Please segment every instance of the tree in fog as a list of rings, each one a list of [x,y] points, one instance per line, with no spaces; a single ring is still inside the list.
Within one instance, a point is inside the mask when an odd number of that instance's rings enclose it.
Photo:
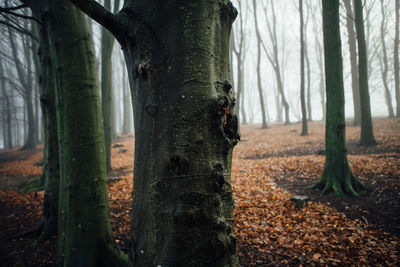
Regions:
[[[253,3],[254,19],[256,33],[257,41],[257,61],[256,65],[257,77],[257,86],[259,94],[259,98],[261,107],[262,123],[262,127],[260,128],[264,129],[268,128],[266,117],[266,105],[264,104],[263,87],[262,89],[261,72],[261,35],[258,24],[257,13],[257,8],[256,1],[254,0],[251,2]]]
[[[106,29],[102,27],[101,34],[101,92],[103,120],[104,135],[105,139],[106,153],[106,160],[107,172],[111,170],[111,152],[112,130],[113,115],[112,100],[113,91],[112,88],[112,53],[114,45],[114,38],[110,32]],[[104,6],[107,10],[111,10],[111,0],[104,0]],[[117,12],[119,7],[119,0],[114,0],[114,12]]]
[[[12,148],[13,146],[13,142],[12,127],[11,122],[12,124],[11,107],[11,102],[10,97],[6,89],[6,84],[5,73],[4,68],[3,61],[0,57],[0,80],[1,94],[3,102],[2,106],[3,106],[2,114],[3,116],[3,143],[5,148]]]
[[[389,67],[385,37],[387,34],[387,24],[385,10],[384,1],[380,0],[381,13],[382,15],[380,29],[381,53],[378,54],[378,58],[379,60],[382,79],[386,104],[388,109],[388,113],[390,118],[394,117],[394,111],[393,109],[391,93],[389,88],[389,84],[388,75]]]
[[[351,172],[347,156],[345,128],[344,99],[343,74],[340,33],[339,18],[339,0],[322,0],[323,18],[323,31],[324,41],[326,92],[327,98],[327,112],[325,136],[326,155],[324,171],[321,178],[310,188],[316,188],[321,189],[321,195],[332,191],[338,196],[358,196],[363,193],[366,189],[352,172]]]
[[[36,127],[35,122],[33,101],[34,85],[35,87],[34,80],[35,80],[32,59],[32,41],[29,36],[23,35],[20,42],[17,42],[13,30],[11,26],[7,26],[10,45],[12,51],[12,55],[14,59],[18,80],[21,86],[20,86],[18,91],[22,96],[25,102],[26,111],[27,115],[27,135],[23,145],[22,149],[35,149],[36,145]],[[24,27],[27,28],[29,24],[25,23]],[[22,48],[19,44],[18,43],[22,44]],[[20,51],[20,50],[22,50],[22,56]]]
[[[360,95],[361,113],[361,132],[360,145],[375,145],[376,143],[373,133],[372,118],[371,113],[370,102],[370,98],[368,84],[368,65],[367,48],[365,38],[364,30],[363,9],[361,0],[354,0],[355,20],[356,31],[357,35],[358,53],[358,62],[359,84]]]
[[[246,40],[248,37],[245,33],[245,26],[244,16],[245,14],[243,8],[242,1],[237,1],[240,12],[238,19],[233,28],[231,35],[232,45],[231,43],[231,48],[236,58],[237,70],[236,72],[237,76],[237,80],[235,84],[236,90],[236,110],[237,114],[241,113],[240,114],[239,120],[241,120],[243,124],[247,124],[247,119],[244,107],[244,103],[242,103],[242,99],[244,99],[244,81],[246,50]],[[233,68],[232,71],[233,74]]]
[[[202,265],[207,266],[238,266],[233,225],[233,201],[230,181],[232,150],[238,139],[238,124],[230,79],[229,48],[230,30],[237,13],[229,1],[169,1],[127,0],[119,13],[114,15],[95,2],[74,0],[75,4],[113,33],[123,48],[128,69],[134,105],[135,142],[133,202],[132,217],[131,256],[136,266],[155,266],[159,265],[182,266]]]
[[[271,21],[267,12],[268,6],[264,7],[264,12],[266,16],[266,21],[269,39],[269,43],[271,43],[272,49],[268,49],[260,36],[260,41],[270,63],[274,71],[275,75],[275,80],[278,92],[277,106],[278,105],[282,104],[285,111],[285,124],[290,124],[289,113],[289,105],[286,99],[282,74],[281,60],[280,59],[279,48],[284,46],[284,44],[279,44],[277,32],[277,20],[274,6],[273,1],[270,1]],[[281,113],[278,108],[277,115],[279,121],[280,114]]]
[[[395,0],[395,29],[394,50],[394,74],[395,86],[396,106],[396,116],[400,118],[400,88],[399,81],[400,83],[399,56],[399,22],[400,16],[399,12],[400,8],[400,0]]]
[[[305,57],[304,36],[304,23],[303,4],[303,0],[299,0],[299,4],[300,26],[300,99],[301,103],[302,123],[302,127],[301,136],[305,136],[308,135],[307,113],[306,109],[305,90]]]
[[[347,31],[348,39],[349,52],[351,73],[352,91],[354,112],[354,120],[353,124],[358,127],[361,123],[361,107],[360,100],[359,81],[358,74],[357,55],[356,36],[354,26],[354,18],[355,18],[353,10],[351,3],[351,0],[344,0],[344,4],[346,11],[346,27]]]

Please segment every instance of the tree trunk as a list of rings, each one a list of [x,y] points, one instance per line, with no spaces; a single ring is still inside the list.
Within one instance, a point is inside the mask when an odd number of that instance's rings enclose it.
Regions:
[[[350,0],[344,0],[344,4],[346,9],[346,25],[348,36],[348,40],[351,71],[352,87],[353,100],[354,114],[354,121],[353,123],[355,127],[361,125],[361,110],[360,97],[359,84],[357,60],[356,39],[356,35],[354,29],[354,13],[352,9]]]
[[[367,55],[365,37],[364,30],[364,26],[362,4],[361,0],[354,0],[355,20],[356,29],[357,35],[358,52],[359,65],[358,63],[359,77],[360,94],[361,112],[361,132],[360,145],[377,145],[373,134],[372,118],[371,113],[370,102],[370,98],[368,84],[368,72]]]
[[[322,0],[323,16],[323,26],[326,82],[327,106],[327,115],[325,136],[326,148],[326,157],[325,168],[322,176],[315,185],[310,187],[322,189],[321,195],[332,191],[338,196],[359,196],[366,189],[351,171],[348,161],[347,156],[345,128],[344,101],[343,72],[339,20],[339,0]]]
[[[400,84],[399,86],[400,80],[399,59],[399,22],[400,16],[399,12],[400,8],[400,0],[395,0],[395,17],[396,15],[395,22],[395,30],[394,51],[394,74],[395,86],[396,106],[396,116],[400,118]]]
[[[128,85],[126,81],[127,81],[127,77],[126,72],[125,62],[121,60],[121,63],[123,63],[122,75],[123,93],[124,97],[123,98],[123,129],[122,134],[127,134],[131,132],[132,130],[132,112],[133,114],[132,105],[132,100]]]
[[[303,8],[303,0],[299,0],[300,23],[300,77],[300,98],[301,102],[302,120],[302,127],[301,136],[305,136],[308,135],[307,113],[306,109],[305,92],[305,58],[304,37],[304,29]]]
[[[261,108],[262,120],[262,127],[260,128],[264,129],[268,128],[266,117],[265,107],[261,79],[260,62],[261,64],[261,38],[260,33],[258,28],[257,13],[257,9],[255,0],[253,0],[254,19],[256,31],[257,39],[257,61],[256,65],[257,77],[257,84],[259,95]]]
[[[386,21],[385,17],[384,4],[383,0],[380,1],[381,7],[382,19],[381,21],[380,36],[382,48],[382,56],[378,55],[380,62],[381,72],[383,85],[384,87],[384,92],[389,118],[393,118],[394,116],[394,112],[392,104],[392,98],[389,87],[388,80],[388,62],[386,46],[385,40],[385,36],[387,32]]]
[[[323,49],[320,42],[318,41],[316,36],[316,53],[319,70],[320,73],[319,86],[320,100],[322,112],[322,120],[326,120],[326,105],[325,94],[324,77],[325,75],[324,70],[324,66]]]
[[[114,38],[110,32],[106,29],[102,27],[101,36],[101,99],[102,103],[103,125],[104,134],[106,150],[106,162],[107,172],[111,171],[111,153],[112,131],[112,126],[113,116],[112,109],[113,111],[112,102],[112,54],[114,43]],[[104,6],[107,10],[111,10],[111,0],[104,0]]]
[[[4,119],[4,129],[3,133],[4,147],[9,149],[13,147],[12,134],[12,123],[10,99],[6,91],[6,86],[4,77],[5,76],[5,72],[3,66],[2,60],[0,57],[0,76],[3,76],[1,79],[1,86],[5,104],[4,105],[3,107],[4,111],[3,116],[5,116]]]
[[[233,225],[233,202],[230,181],[232,149],[239,139],[237,119],[234,109],[235,105],[230,81],[229,46],[229,36],[232,23],[237,13],[229,1],[168,1],[128,0],[117,16],[111,15],[92,3],[73,0],[80,7],[114,32],[124,51],[128,68],[134,105],[135,139],[135,159],[133,195],[131,255],[136,266],[238,266]]]
[[[105,159],[105,150],[99,93],[95,68],[94,51],[84,15],[72,6],[69,1],[48,1],[48,24],[51,54],[55,58],[58,84],[56,94],[58,130],[58,139],[60,150],[60,168],[61,172],[59,198],[59,249],[58,264],[62,266],[129,266],[128,260],[117,247],[113,238],[108,213],[108,204]]]

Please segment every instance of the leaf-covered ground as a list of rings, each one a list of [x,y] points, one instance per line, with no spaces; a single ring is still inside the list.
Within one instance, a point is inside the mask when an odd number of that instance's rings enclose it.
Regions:
[[[320,197],[318,190],[305,190],[303,186],[314,183],[322,173],[324,164],[324,126],[322,122],[313,122],[309,124],[310,136],[299,137],[301,124],[285,125],[271,125],[269,129],[261,130],[257,125],[241,126],[242,140],[235,149],[232,173],[232,183],[235,201],[235,220],[239,258],[242,266],[274,266],[278,265],[305,266],[345,265],[366,266],[400,266],[400,121],[396,119],[376,119],[374,122],[375,136],[380,145],[373,147],[359,147],[357,143],[359,136],[359,128],[347,126],[347,136],[350,162],[353,171],[371,190],[367,195],[357,199],[341,199],[331,195]],[[54,260],[55,237],[35,248],[24,245],[28,239],[17,235],[32,228],[40,217],[43,192],[25,194],[15,190],[15,186],[32,177],[40,174],[42,167],[36,166],[41,160],[41,152],[22,152],[15,150],[0,151],[0,198],[0,261],[2,266],[14,265],[43,266],[51,265]],[[113,150],[113,171],[109,176],[123,179],[109,184],[110,215],[117,243],[126,251],[128,247],[129,237],[130,205],[132,189],[133,137],[129,136],[116,141]],[[312,199],[305,208],[297,209],[290,199],[294,194],[306,194]]]

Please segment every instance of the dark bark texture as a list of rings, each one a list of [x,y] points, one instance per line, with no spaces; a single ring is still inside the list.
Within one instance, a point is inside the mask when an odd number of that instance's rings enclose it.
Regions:
[[[60,168],[61,172],[59,204],[59,238],[58,265],[63,266],[129,266],[128,258],[119,250],[114,241],[109,221],[105,158],[105,150],[98,82],[96,77],[93,45],[88,30],[86,20],[83,14],[68,1],[58,1],[48,1],[48,19],[50,51],[55,60],[57,82],[56,99],[57,107],[58,137],[60,152]]]
[[[337,196],[358,196],[366,189],[351,171],[347,157],[345,127],[344,104],[343,70],[342,63],[341,44],[339,24],[339,0],[323,0],[323,24],[324,44],[325,64],[327,107],[326,132],[326,157],[325,168],[322,176],[313,187],[321,189],[323,194],[333,191]]]

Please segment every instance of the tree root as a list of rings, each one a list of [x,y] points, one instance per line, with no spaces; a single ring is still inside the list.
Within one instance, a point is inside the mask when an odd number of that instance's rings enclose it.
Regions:
[[[367,193],[368,188],[362,184],[356,176],[350,171],[346,173],[345,177],[335,172],[331,173],[327,173],[327,171],[325,171],[321,178],[314,184],[306,187],[308,189],[318,189],[322,190],[320,195],[324,195],[332,191],[336,196],[343,197],[359,197]]]

